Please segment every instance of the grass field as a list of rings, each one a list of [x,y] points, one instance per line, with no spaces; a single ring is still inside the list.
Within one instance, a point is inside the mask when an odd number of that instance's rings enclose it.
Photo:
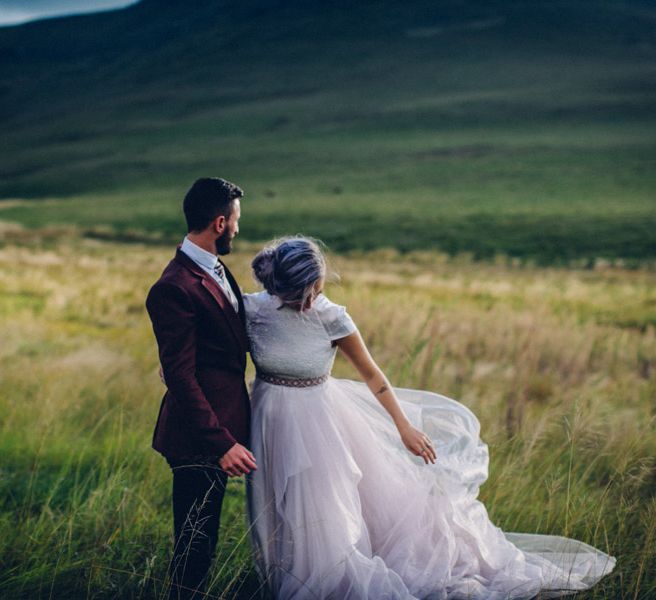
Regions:
[[[349,307],[374,355],[395,385],[428,389],[459,399],[478,414],[491,455],[491,475],[480,494],[496,524],[506,530],[559,534],[575,537],[605,550],[618,558],[616,571],[580,599],[645,600],[656,597],[656,281],[653,271],[610,268],[571,270],[511,267],[502,262],[483,264],[430,252],[381,251],[332,257],[332,265],[342,278],[326,287],[329,297]],[[147,289],[172,255],[171,248],[86,239],[73,229],[29,231],[5,226],[0,234],[0,326],[4,335],[0,349],[0,500],[0,597],[5,598],[162,598],[171,535],[170,476],[164,461],[149,447],[162,389],[157,373],[156,347],[143,304]],[[220,547],[210,591],[222,598],[257,598],[258,583],[249,560],[241,481],[230,481]],[[255,248],[243,242],[228,261],[247,291],[255,290],[247,266]],[[335,375],[354,377],[346,362],[337,360]]]
[[[470,253],[477,259],[505,255],[542,264],[592,263],[596,259],[625,260],[629,265],[656,258],[655,156],[644,131],[632,132],[630,142],[622,141],[627,130],[610,133],[596,128],[590,141],[574,141],[564,125],[558,142],[545,139],[559,136],[553,131],[528,135],[527,131],[459,132],[446,137],[436,132],[398,132],[395,136],[378,134],[319,135],[312,142],[278,137],[265,142],[257,135],[253,141],[234,140],[242,149],[239,162],[217,159],[214,165],[195,164],[195,174],[220,174],[241,184],[245,190],[242,232],[248,239],[261,241],[283,233],[302,231],[322,238],[338,251],[392,247],[403,251],[437,249],[451,254]],[[181,185],[166,189],[151,188],[146,172],[141,185],[126,190],[88,193],[74,196],[0,202],[0,218],[38,227],[53,224],[81,226],[92,234],[115,239],[174,240],[183,232],[179,215],[181,198],[195,176],[190,175]],[[247,144],[258,147],[262,154],[252,160]],[[163,141],[152,153],[174,152]],[[283,145],[286,156],[279,156],[274,146]],[[74,177],[63,164],[60,176]],[[577,136],[586,131],[579,125]],[[656,140],[656,129],[648,133]]]

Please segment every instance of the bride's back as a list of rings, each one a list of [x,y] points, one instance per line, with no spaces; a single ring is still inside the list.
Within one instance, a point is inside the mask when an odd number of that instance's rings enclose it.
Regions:
[[[244,299],[247,322],[247,330],[251,347],[251,356],[258,370],[268,374],[291,378],[315,378],[330,372],[335,357],[336,349],[332,341],[354,332],[356,328],[344,307],[331,302],[325,295],[319,294],[310,308],[300,312],[287,306],[281,307],[281,300],[265,291],[253,294],[245,294]]]

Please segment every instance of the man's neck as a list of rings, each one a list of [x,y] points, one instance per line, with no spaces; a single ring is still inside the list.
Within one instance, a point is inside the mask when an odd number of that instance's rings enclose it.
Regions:
[[[216,256],[217,255],[215,242],[206,235],[201,233],[201,234],[188,233],[186,237],[191,242],[206,251]]]

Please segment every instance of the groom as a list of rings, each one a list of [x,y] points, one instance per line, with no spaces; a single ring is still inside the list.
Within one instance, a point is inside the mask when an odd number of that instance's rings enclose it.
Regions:
[[[255,458],[247,448],[250,423],[250,404],[244,377],[248,344],[244,324],[244,307],[240,291],[234,278],[219,257],[230,253],[233,238],[238,232],[242,189],[220,178],[201,178],[194,183],[184,198],[183,208],[189,232],[175,255],[149,293],[146,304],[158,345],[160,361],[167,390],[162,401],[153,437],[153,447],[167,459],[173,474],[173,509],[175,542],[171,567],[171,599],[200,599],[204,594],[206,579],[217,541],[221,508],[228,476],[241,476],[256,468]]]

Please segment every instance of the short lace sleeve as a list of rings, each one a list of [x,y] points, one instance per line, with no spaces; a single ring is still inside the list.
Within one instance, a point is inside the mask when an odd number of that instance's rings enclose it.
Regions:
[[[334,303],[328,299],[325,295],[320,294],[315,301],[315,307],[320,320],[330,339],[335,340],[345,337],[355,332],[357,328],[354,322],[348,313],[345,307]]]
[[[257,314],[259,305],[258,301],[257,294],[244,294],[242,295],[246,317],[251,318]]]

